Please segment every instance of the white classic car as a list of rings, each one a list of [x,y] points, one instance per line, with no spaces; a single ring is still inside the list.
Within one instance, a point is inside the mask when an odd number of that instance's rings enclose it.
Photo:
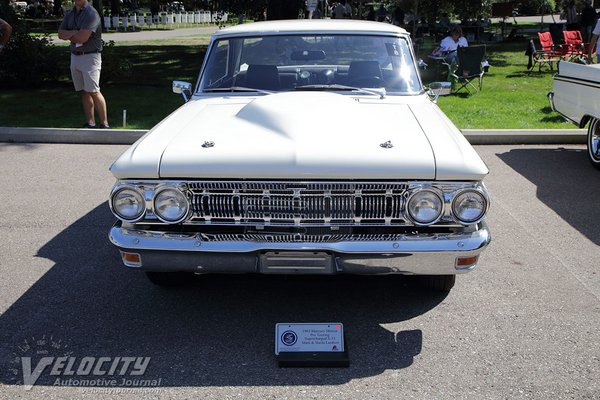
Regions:
[[[483,181],[489,170],[461,133],[431,100],[420,80],[408,32],[389,24],[346,20],[266,21],[222,29],[213,36],[196,87],[184,82],[174,81],[173,92],[182,93],[188,102],[157,125],[113,163],[111,170],[117,180],[108,203],[118,220],[110,232],[110,240],[119,248],[124,265],[146,271],[152,283],[175,284],[193,273],[339,274],[417,274],[429,288],[446,291],[453,287],[456,274],[472,270],[491,237],[484,220],[490,202]]]
[[[589,159],[594,167],[600,169],[600,64],[586,65],[562,61],[558,65],[558,72],[553,79],[553,91],[549,93],[551,108],[556,111],[581,128],[585,127],[588,123],[587,146]]]

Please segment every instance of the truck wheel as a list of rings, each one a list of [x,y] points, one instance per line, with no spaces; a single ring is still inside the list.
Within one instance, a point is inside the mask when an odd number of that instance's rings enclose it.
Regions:
[[[456,275],[421,275],[420,278],[420,283],[422,287],[434,291],[447,293],[454,287]]]
[[[148,279],[155,285],[168,287],[171,286],[180,286],[190,282],[193,278],[193,274],[189,273],[179,272],[158,272],[149,271],[145,272]]]
[[[595,168],[600,169],[600,120],[596,119],[592,119],[590,123],[588,128],[587,139],[587,145],[589,158],[591,163]]]

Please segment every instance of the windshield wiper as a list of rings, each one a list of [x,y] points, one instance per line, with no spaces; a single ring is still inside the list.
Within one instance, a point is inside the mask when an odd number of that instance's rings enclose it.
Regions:
[[[336,90],[345,91],[343,90],[352,91],[360,91],[380,96],[381,99],[385,98],[386,94],[386,90],[383,87],[379,89],[364,88],[345,85],[335,84],[312,84],[310,85],[305,85],[297,86],[293,89],[298,90],[312,90],[316,91],[321,90]]]
[[[205,92],[257,92],[265,94],[272,94],[275,92],[261,89],[251,88],[239,86],[231,86],[233,87],[217,88],[207,88],[202,90]]]

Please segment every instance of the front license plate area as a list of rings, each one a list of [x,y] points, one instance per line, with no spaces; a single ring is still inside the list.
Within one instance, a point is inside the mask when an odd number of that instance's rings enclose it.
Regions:
[[[333,257],[329,254],[325,252],[297,251],[276,251],[272,252],[265,252],[260,255],[260,272],[267,274],[334,274],[333,261]]]

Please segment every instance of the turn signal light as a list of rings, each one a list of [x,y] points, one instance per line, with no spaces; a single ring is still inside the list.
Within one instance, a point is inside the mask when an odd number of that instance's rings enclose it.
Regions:
[[[458,257],[456,260],[456,264],[455,268],[458,269],[469,269],[473,267],[477,264],[479,256],[474,256],[470,257]]]
[[[125,265],[129,267],[141,267],[142,265],[141,255],[137,253],[135,253],[121,252],[122,260]]]

